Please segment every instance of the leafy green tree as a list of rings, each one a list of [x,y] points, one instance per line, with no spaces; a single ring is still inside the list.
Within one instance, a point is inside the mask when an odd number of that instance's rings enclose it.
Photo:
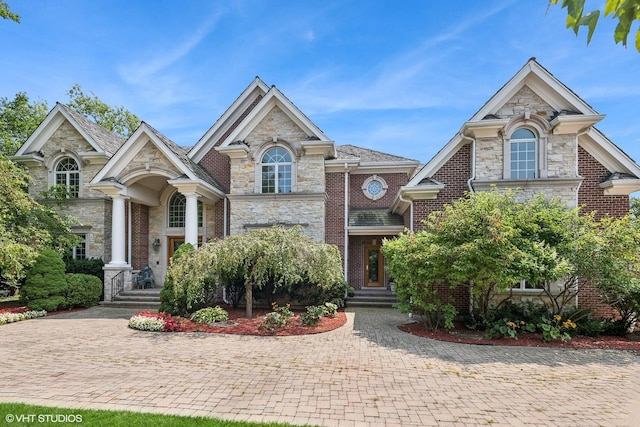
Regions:
[[[213,291],[215,286],[219,286],[225,277],[243,277],[245,287],[246,317],[252,317],[253,299],[253,287],[260,289],[268,285],[273,285],[274,290],[288,289],[301,282],[327,290],[343,284],[343,278],[339,251],[333,246],[317,242],[304,235],[299,227],[287,229],[280,227],[256,230],[244,235],[234,235],[205,244],[194,252],[183,256],[169,267],[167,277],[173,281],[175,295],[186,295],[188,311],[205,301],[208,293]]]
[[[4,19],[9,19],[17,23],[20,23],[20,16],[14,13],[9,10],[9,6],[5,1],[1,0],[0,1],[0,17]]]
[[[632,217],[632,218],[640,220],[640,198],[636,197],[631,197],[630,200],[630,213]]]
[[[125,139],[133,133],[141,123],[140,119],[122,106],[112,107],[102,101],[94,94],[88,95],[83,92],[80,85],[76,83],[67,93],[70,99],[69,107],[89,118],[99,125]]]
[[[613,18],[619,21],[614,31],[614,37],[615,43],[622,43],[626,48],[628,36],[631,32],[631,28],[636,21],[640,21],[640,0],[605,0],[603,11],[598,9],[585,13],[585,0],[562,0],[561,7],[567,9],[566,27],[572,29],[577,36],[580,28],[584,26],[588,28],[587,43],[590,43],[592,37],[601,14]],[[635,40],[635,47],[640,53],[640,28],[636,31]],[[549,6],[558,4],[560,0],[549,0]]]
[[[24,143],[46,116],[48,111],[47,103],[43,101],[30,102],[28,96],[23,92],[18,92],[12,101],[7,98],[0,98],[0,153],[9,156],[14,155],[20,146]]]
[[[581,273],[580,269],[570,261],[576,258],[571,251],[577,248],[570,243],[575,241],[582,219],[576,211],[565,208],[559,201],[547,200],[541,195],[527,202],[519,202],[514,192],[489,191],[469,194],[466,198],[457,200],[440,211],[433,212],[425,222],[425,228],[417,233],[404,233],[400,238],[400,242],[386,241],[383,246],[390,274],[394,279],[399,297],[413,298],[413,305],[419,298],[424,286],[431,287],[438,285],[450,288],[464,286],[470,289],[474,306],[483,320],[497,294],[511,290],[513,286],[523,280],[535,285],[551,282]],[[433,292],[426,292],[425,296],[433,300]],[[438,305],[440,301],[433,301],[429,303]],[[566,279],[570,285],[574,279]],[[401,288],[408,287],[407,293]]]
[[[589,248],[588,256],[590,269],[589,273],[590,283],[596,287],[604,301],[617,310],[620,315],[619,322],[625,331],[639,320],[640,310],[640,222],[627,215],[626,217],[618,219],[608,217],[599,222],[594,245]]]
[[[46,248],[54,249],[61,254],[78,243],[77,237],[70,230],[70,219],[59,216],[52,207],[38,203],[29,196],[27,189],[31,178],[20,168],[6,158],[0,155],[0,275],[3,280],[16,288],[24,275],[27,268],[32,264],[39,253]]]

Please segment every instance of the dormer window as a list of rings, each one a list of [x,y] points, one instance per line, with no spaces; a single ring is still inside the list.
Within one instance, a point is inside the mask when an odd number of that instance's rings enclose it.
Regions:
[[[269,149],[263,156],[261,163],[261,193],[292,193],[292,158],[290,153],[283,148],[279,147]]]
[[[65,157],[58,162],[55,168],[55,184],[59,186],[64,186],[67,190],[67,198],[79,198],[80,180],[80,172],[78,164],[73,158]]]
[[[538,139],[536,135],[532,130],[525,128],[519,128],[512,133],[510,137],[510,179],[533,179],[538,177],[537,153]]]

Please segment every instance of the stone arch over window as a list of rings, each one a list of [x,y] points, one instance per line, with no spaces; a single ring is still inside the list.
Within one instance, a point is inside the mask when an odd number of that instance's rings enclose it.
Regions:
[[[81,182],[80,179],[80,168],[78,163],[74,158],[67,156],[61,158],[55,163],[54,170],[54,179],[53,184],[62,188],[66,188],[66,196],[69,198],[76,198],[80,197]]]
[[[289,148],[282,144],[271,144],[264,147],[259,154],[256,170],[256,192],[266,194],[278,194],[291,193],[296,191],[296,159],[293,153]]]
[[[527,114],[512,121],[503,131],[504,145],[503,179],[525,180],[547,178],[547,134],[549,130],[549,122],[540,116]]]
[[[186,210],[186,197],[176,190],[170,197],[167,206],[167,228],[185,228]],[[198,201],[198,227],[203,227],[203,205],[201,201]]]

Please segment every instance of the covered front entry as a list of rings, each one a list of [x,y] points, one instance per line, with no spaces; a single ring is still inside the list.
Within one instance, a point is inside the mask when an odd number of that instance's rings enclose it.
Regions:
[[[364,261],[363,263],[365,267],[364,278],[364,287],[380,287],[384,286],[384,261],[382,252],[379,245],[369,245],[364,248]]]

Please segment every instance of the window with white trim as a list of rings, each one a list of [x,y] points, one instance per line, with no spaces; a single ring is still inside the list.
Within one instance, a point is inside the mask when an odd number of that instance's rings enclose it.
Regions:
[[[525,128],[519,128],[510,135],[510,169],[511,179],[532,179],[537,178],[537,155],[538,139],[536,135],[532,130]]]
[[[85,259],[87,258],[86,249],[86,234],[76,234],[81,240],[77,245],[72,248],[71,253],[71,258],[76,259]]]
[[[263,155],[261,163],[261,193],[292,193],[292,166],[293,164],[291,154],[283,148],[279,147],[275,147],[270,149]]]
[[[176,228],[185,227],[186,217],[186,197],[182,194],[176,191],[171,197],[168,204],[168,217],[167,224],[169,228]],[[198,201],[198,227],[203,227],[203,205],[201,201]]]
[[[521,280],[521,281],[513,286],[512,287],[513,290],[528,291],[535,291],[533,290],[541,291],[545,289],[546,287],[546,283],[542,282],[543,283],[533,283],[525,280]]]
[[[64,186],[67,190],[67,198],[79,198],[80,180],[80,173],[78,163],[73,158],[65,157],[58,162],[55,168],[55,184],[59,186]]]

